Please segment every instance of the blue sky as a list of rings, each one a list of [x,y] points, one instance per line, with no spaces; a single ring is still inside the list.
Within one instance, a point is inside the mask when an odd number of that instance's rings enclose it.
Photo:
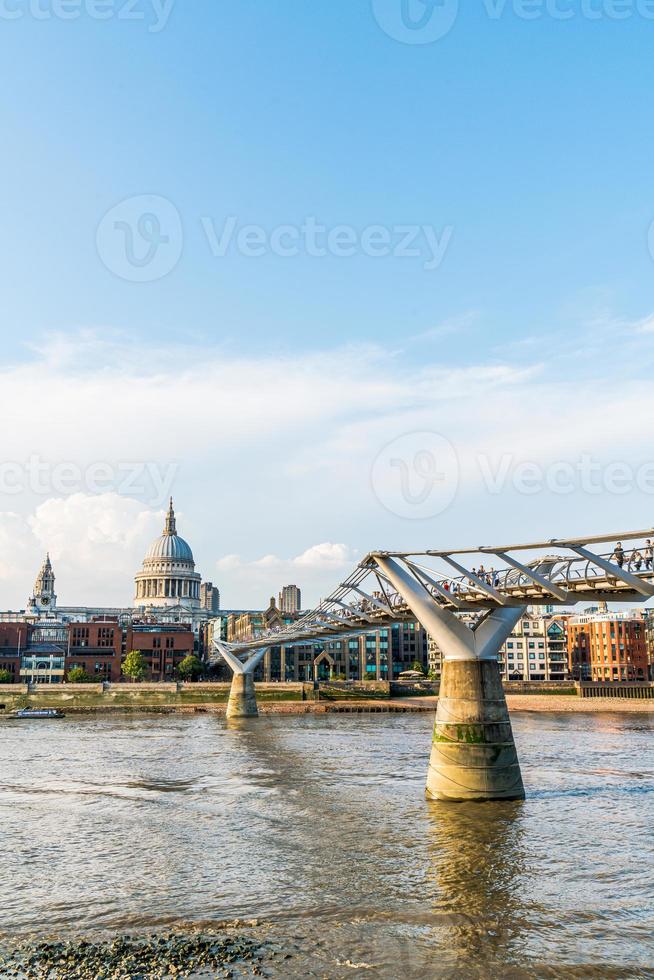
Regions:
[[[3,460],[22,463],[33,451],[54,463],[147,461],[176,469],[171,483],[202,573],[222,586],[228,605],[260,604],[291,575],[316,599],[355,558],[371,547],[480,541],[480,537],[536,536],[652,523],[652,493],[637,471],[649,462],[654,274],[647,233],[654,217],[652,93],[654,23],[635,2],[621,0],[625,19],[616,19],[609,0],[596,0],[597,19],[563,0],[527,21],[514,0],[493,17],[491,3],[462,4],[449,32],[432,43],[402,43],[379,26],[396,22],[401,0],[354,3],[174,2],[160,31],[152,3],[138,0],[128,21],[124,0],[108,0],[102,22],[82,0],[65,21],[49,0],[6,0],[0,12],[0,51],[3,67],[0,270],[6,431]],[[133,564],[159,518],[162,501],[111,482],[102,494],[72,480],[69,488],[1,496],[0,578],[6,605],[22,603],[35,561],[50,540],[67,602],[129,601]],[[408,439],[408,469],[415,464],[415,431],[440,434],[454,446],[459,480],[451,503],[410,516],[374,483],[375,461],[388,441]],[[515,483],[492,495],[480,475],[479,457],[497,461],[508,451],[514,468],[528,461],[575,466],[586,452],[606,465],[628,464],[633,479],[627,491],[591,493],[575,481],[570,492],[525,493]],[[312,217],[329,230],[344,225],[357,239],[352,256],[306,254],[283,258],[266,244],[258,258],[232,247],[216,257],[205,229],[220,233],[228,219],[268,236],[283,225],[299,230]],[[145,197],[164,200],[162,235],[170,213],[178,217],[172,268],[159,278],[140,283],[111,264],[123,240],[115,220],[131,222]],[[361,235],[379,225],[396,245],[400,228],[430,229],[444,251],[432,269],[424,235],[415,233],[419,256],[362,254]],[[414,15],[426,12],[421,0],[411,0]],[[71,533],[56,536],[62,519]]]

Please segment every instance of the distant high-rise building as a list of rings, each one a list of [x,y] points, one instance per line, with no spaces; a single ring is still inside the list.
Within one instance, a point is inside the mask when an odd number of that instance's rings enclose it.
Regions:
[[[283,587],[279,595],[279,609],[283,613],[297,614],[301,609],[301,590],[295,585],[290,584]]]
[[[205,609],[214,614],[220,612],[220,594],[219,589],[210,582],[202,582],[200,589],[200,602],[201,608]]]

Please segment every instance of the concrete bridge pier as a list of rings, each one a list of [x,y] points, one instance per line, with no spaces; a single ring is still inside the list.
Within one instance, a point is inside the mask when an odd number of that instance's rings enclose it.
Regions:
[[[472,630],[450,611],[438,604],[423,586],[394,559],[379,556],[375,560],[386,577],[398,591],[426,631],[435,639],[443,653],[443,669],[427,780],[426,793],[428,799],[450,801],[523,800],[525,793],[497,658],[499,650],[524,612],[525,607],[501,607],[492,611]]]
[[[258,717],[254,678],[254,671],[264,656],[267,648],[256,650],[244,664],[221,643],[214,641],[217,648],[232,670],[233,674],[226,714],[226,718],[247,718]]]
[[[427,781],[426,794],[428,798],[440,800],[474,800],[523,799],[525,795],[521,772],[497,661],[481,659],[474,661],[444,660],[439,698]]]

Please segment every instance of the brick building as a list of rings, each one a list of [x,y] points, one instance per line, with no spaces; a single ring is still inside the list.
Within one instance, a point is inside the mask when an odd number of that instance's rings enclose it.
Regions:
[[[28,624],[24,623],[0,623],[0,669],[8,672],[12,682],[20,682],[20,656],[27,643]]]
[[[135,624],[125,630],[125,655],[134,650],[140,651],[147,665],[148,673],[144,679],[154,681],[172,681],[175,677],[177,668],[184,658],[194,653],[194,634],[190,625],[164,625],[143,623]]]
[[[635,614],[613,613],[602,611],[570,617],[568,624],[568,648],[569,668],[575,680],[584,680],[610,682],[648,680],[648,661],[646,621],[639,611]]]
[[[117,682],[121,677],[121,664],[123,648],[123,630],[116,619],[96,621],[87,623],[68,623],[68,647],[66,655],[66,672],[76,667],[84,669],[88,675],[98,680]]]
[[[141,650],[147,666],[146,680],[172,680],[179,663],[188,655],[194,653],[195,637],[191,625],[145,622],[123,627],[117,618],[68,623],[40,620],[34,623],[0,623],[0,670],[7,670],[13,683],[63,684],[69,671],[80,667],[95,681],[120,682],[123,678],[121,669],[124,658],[133,650]]]

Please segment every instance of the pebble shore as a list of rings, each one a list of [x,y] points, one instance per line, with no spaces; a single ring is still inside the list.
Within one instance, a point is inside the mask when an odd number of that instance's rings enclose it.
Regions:
[[[141,936],[119,936],[110,940],[93,942],[84,940],[25,942],[0,954],[0,977],[18,980],[167,980],[185,977],[218,977],[222,978],[266,976],[264,962],[273,958],[288,958],[289,954],[285,954],[268,942],[258,942],[242,935],[227,933],[222,930],[204,930],[196,932],[170,932]]]

